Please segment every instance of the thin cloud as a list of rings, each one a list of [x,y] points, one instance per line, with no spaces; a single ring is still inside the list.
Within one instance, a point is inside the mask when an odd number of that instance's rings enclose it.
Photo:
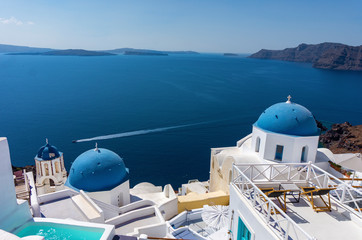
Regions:
[[[22,25],[26,24],[29,25],[34,25],[34,22],[30,21],[28,21],[25,23],[22,21],[14,17],[9,17],[11,18],[0,18],[0,24],[2,24],[9,25],[7,24]]]

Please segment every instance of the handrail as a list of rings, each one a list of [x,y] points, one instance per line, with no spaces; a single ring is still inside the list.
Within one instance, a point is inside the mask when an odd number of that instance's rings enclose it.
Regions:
[[[362,213],[361,208],[357,202],[362,201],[362,197],[356,197],[358,196],[362,196],[362,191],[349,185],[345,182],[340,180],[331,174],[309,162],[310,163],[271,163],[239,164],[235,165],[240,172],[239,167],[247,167],[241,171],[246,175],[246,171],[250,171],[250,180],[254,182],[260,181],[260,177],[269,182],[286,182],[301,183],[305,182],[318,187],[323,188],[331,186],[338,188],[331,191],[331,196],[335,201],[343,206],[351,213],[362,219]],[[257,168],[265,165],[264,169]],[[285,179],[277,179],[277,177],[282,177]],[[292,170],[297,172],[292,175]],[[353,207],[346,204],[351,203]],[[300,179],[293,179],[296,177]],[[286,176],[282,175],[286,173]]]
[[[314,165],[311,166],[313,166],[312,170],[315,175],[316,175],[314,168],[323,173],[322,175],[316,176],[316,178],[320,176],[327,176],[330,178],[326,180],[324,180],[327,184],[325,185],[329,185],[328,180],[332,181],[331,178],[334,178],[333,181],[338,183],[337,188],[338,189],[331,191],[336,194],[336,198],[332,193],[331,197],[336,201],[343,205],[347,210],[362,219],[362,212],[360,207],[357,202],[362,201],[362,197],[356,199],[353,195],[353,192],[356,193],[356,196],[362,196],[362,191],[359,190],[353,187],[345,182],[338,179],[335,179],[334,176],[320,168]],[[354,207],[350,207],[345,203],[349,203],[353,201]],[[339,195],[339,191],[342,190],[342,191]],[[350,197],[350,199],[347,198]]]
[[[353,181],[351,180],[356,181],[362,181],[362,178],[338,178],[339,180],[344,181]]]
[[[265,222],[270,225],[272,230],[278,235],[284,239],[289,239],[289,236],[294,239],[295,236],[297,240],[298,238],[303,236],[306,240],[307,239],[311,240],[316,238],[311,236],[306,232],[296,223],[288,216],[266,195],[235,165],[233,165],[233,180],[231,184],[235,186],[241,193],[246,198],[251,201],[251,205],[255,208],[259,208],[263,209],[263,206],[267,206],[267,212],[257,210],[258,213],[261,214]],[[279,224],[283,221],[287,221],[286,229]],[[279,212],[282,219],[276,219],[279,217],[275,213],[272,219],[272,215],[273,211],[274,213]],[[302,236],[298,236],[297,230],[302,233]],[[265,202],[261,201],[260,195],[265,199]],[[235,178],[235,173],[240,174]],[[293,232],[295,235],[290,236]],[[241,182],[237,182],[240,178]],[[249,199],[247,196],[249,191]],[[250,189],[248,185],[252,186]],[[257,196],[259,200],[257,203]],[[279,231],[275,228],[278,227]],[[274,227],[271,225],[274,224]],[[244,189],[247,188],[247,190]],[[254,194],[251,193],[254,192]]]

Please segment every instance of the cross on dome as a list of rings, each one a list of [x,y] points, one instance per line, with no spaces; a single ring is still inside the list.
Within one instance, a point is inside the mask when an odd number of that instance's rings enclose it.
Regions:
[[[290,99],[292,98],[289,94],[287,98],[288,100],[287,99],[286,103],[291,103]]]
[[[93,151],[98,151],[98,145],[96,141],[95,146],[95,150]]]

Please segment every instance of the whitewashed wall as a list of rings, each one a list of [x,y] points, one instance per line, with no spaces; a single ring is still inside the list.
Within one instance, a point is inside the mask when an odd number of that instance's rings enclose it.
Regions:
[[[3,137],[0,140],[0,190],[1,194],[0,199],[0,204],[1,208],[0,215],[0,228],[7,231],[10,231],[19,226],[23,224],[32,218],[27,201],[19,201],[19,205],[17,202],[14,182],[11,164],[10,155],[7,138]]]

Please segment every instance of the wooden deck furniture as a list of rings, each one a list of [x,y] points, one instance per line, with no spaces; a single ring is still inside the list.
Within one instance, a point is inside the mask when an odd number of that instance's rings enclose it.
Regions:
[[[295,203],[299,203],[300,200],[301,190],[298,186],[292,183],[284,183],[286,184],[281,184],[279,185],[279,189],[286,190],[288,190],[288,193],[285,195],[291,195],[294,199],[296,201],[291,201],[289,202]]]
[[[306,196],[308,200],[311,204],[314,210],[314,211],[318,212],[325,211],[331,211],[330,195],[329,191],[337,189],[335,188],[326,188],[306,187],[302,187],[302,194]],[[324,205],[325,206],[316,206],[315,203],[314,197],[319,197]],[[328,197],[328,202],[325,201],[323,197],[323,195],[327,195]]]
[[[267,197],[271,198],[275,198],[278,202],[281,209],[285,212],[287,211],[286,202],[286,193],[290,190],[276,190],[273,188],[262,188],[260,189]],[[280,213],[279,211],[275,210],[277,212],[275,212],[276,214]],[[269,205],[267,202],[267,207],[269,207]],[[266,200],[263,196],[264,200],[265,202]],[[274,214],[274,212],[271,213]]]

